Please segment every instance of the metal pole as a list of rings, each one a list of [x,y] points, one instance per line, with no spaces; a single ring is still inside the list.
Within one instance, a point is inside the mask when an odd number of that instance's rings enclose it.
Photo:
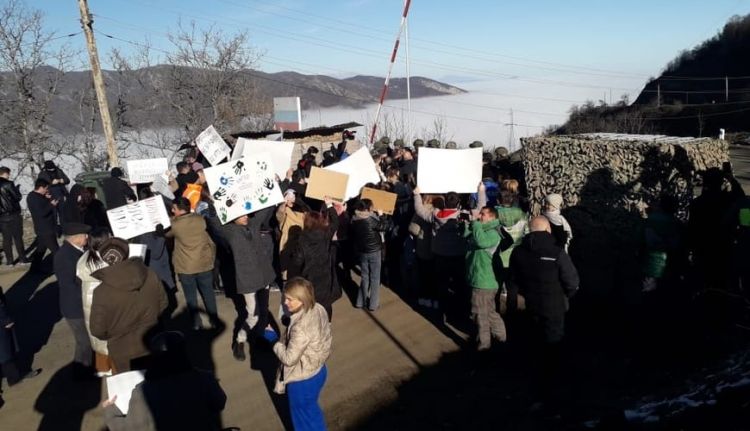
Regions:
[[[101,70],[93,32],[93,21],[88,9],[87,0],[78,0],[81,17],[81,24],[85,34],[92,72],[92,75],[95,89],[104,133],[107,144],[107,150],[110,166],[113,167],[119,166],[119,160],[108,105],[103,78]]]
[[[405,31],[406,53],[406,74],[407,102],[407,122],[406,145],[410,145],[412,140],[411,131],[412,120],[411,103],[410,80],[410,60],[408,18],[405,21]],[[404,3],[406,7],[407,0]]]

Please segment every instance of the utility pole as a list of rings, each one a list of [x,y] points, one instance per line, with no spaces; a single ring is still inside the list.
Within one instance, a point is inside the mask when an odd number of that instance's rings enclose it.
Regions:
[[[514,115],[512,107],[510,110],[510,123],[506,124],[510,127],[508,143],[508,147],[509,153],[513,151],[515,141],[514,130],[515,123],[514,122]]]
[[[95,89],[103,128],[107,145],[107,150],[110,166],[115,167],[119,166],[119,162],[112,124],[106,96],[104,83],[93,32],[93,21],[88,9],[87,0],[78,0],[81,18],[81,22],[82,28],[85,34],[91,66],[94,85]]]

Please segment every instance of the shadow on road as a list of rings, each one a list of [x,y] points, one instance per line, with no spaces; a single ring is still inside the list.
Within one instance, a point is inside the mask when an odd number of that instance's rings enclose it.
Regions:
[[[71,363],[62,368],[55,373],[38,397],[33,408],[43,415],[38,431],[77,431],[81,429],[83,418],[86,412],[97,407],[100,401],[101,381],[92,379],[83,381],[74,381],[73,376],[73,364]]]

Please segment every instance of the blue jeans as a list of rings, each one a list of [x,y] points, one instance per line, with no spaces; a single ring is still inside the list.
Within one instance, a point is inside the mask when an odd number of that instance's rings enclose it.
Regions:
[[[381,250],[376,252],[360,254],[359,259],[361,274],[361,280],[360,287],[356,302],[356,307],[361,308],[365,306],[365,300],[369,298],[368,308],[373,311],[377,309],[379,305],[379,297],[381,266],[381,258],[382,260]]]
[[[319,397],[327,377],[327,369],[325,364],[318,373],[307,379],[286,384],[286,391],[288,395],[290,410],[293,427],[295,431],[317,431],[326,430],[326,425],[322,410],[318,402]]]
[[[202,273],[190,274],[177,274],[182,285],[188,309],[193,316],[197,315],[198,309],[197,296],[199,290],[203,300],[206,311],[212,318],[218,316],[215,295],[213,289],[213,271],[207,271]]]

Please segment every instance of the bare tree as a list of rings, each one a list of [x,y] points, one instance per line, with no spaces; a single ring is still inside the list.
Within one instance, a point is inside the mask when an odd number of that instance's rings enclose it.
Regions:
[[[7,98],[0,109],[0,125],[3,138],[0,148],[0,158],[9,158],[18,162],[17,175],[28,168],[31,176],[35,176],[37,167],[48,157],[53,157],[60,153],[60,146],[52,140],[48,123],[51,103],[66,69],[75,54],[65,45],[54,51],[50,48],[50,41],[55,37],[55,33],[45,31],[43,27],[43,15],[41,11],[27,8],[20,0],[8,0],[0,8],[0,70],[6,72],[0,92]]]

